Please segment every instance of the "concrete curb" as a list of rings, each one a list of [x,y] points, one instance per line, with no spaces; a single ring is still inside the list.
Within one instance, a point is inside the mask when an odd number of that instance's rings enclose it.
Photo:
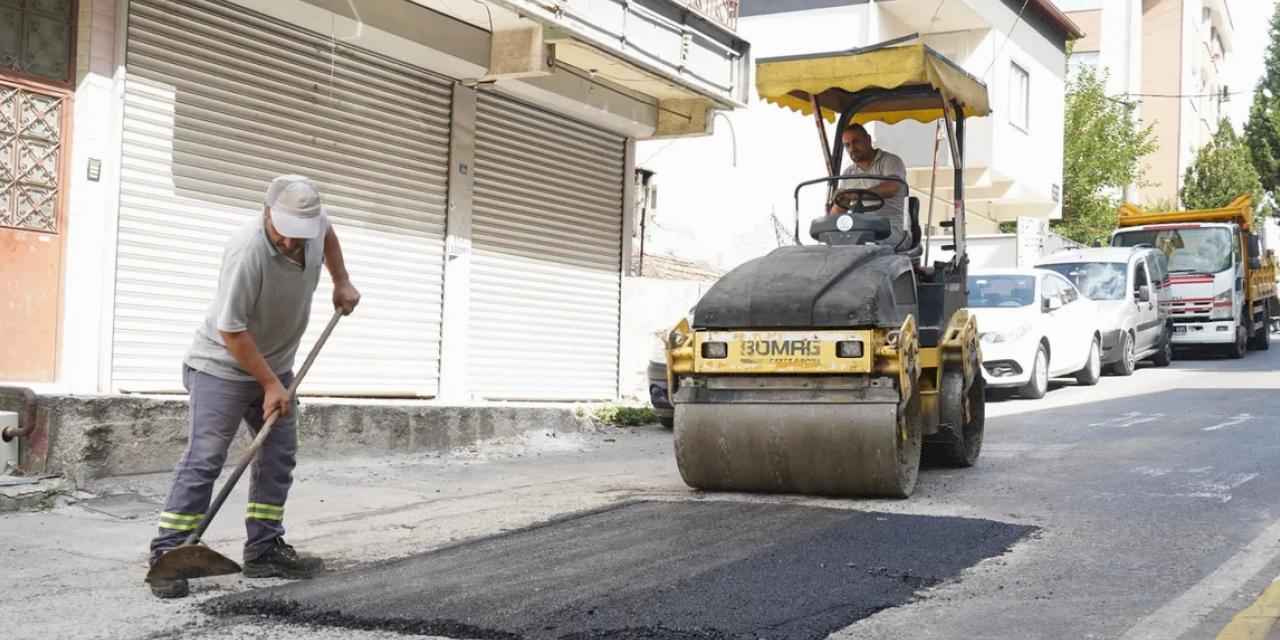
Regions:
[[[583,432],[597,430],[586,409],[575,405],[519,405],[501,404],[447,405],[424,401],[349,400],[305,397],[300,400],[299,433],[301,457],[326,456],[348,452],[375,454],[379,452],[441,452],[529,432]],[[27,475],[42,473],[62,475],[76,488],[98,478],[170,471],[185,450],[187,439],[188,403],[184,396],[76,396],[50,395],[38,399],[37,431],[24,446],[21,469]],[[248,442],[244,429],[233,445],[231,463]]]

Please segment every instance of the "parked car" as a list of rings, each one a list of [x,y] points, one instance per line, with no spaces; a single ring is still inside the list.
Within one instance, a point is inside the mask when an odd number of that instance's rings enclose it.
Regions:
[[[1055,377],[1074,376],[1080,385],[1095,385],[1101,376],[1101,336],[1094,322],[1096,304],[1086,298],[1064,277],[1052,271],[1033,269],[972,270],[968,278],[968,307],[976,316],[980,335],[983,364],[982,370],[988,389],[1011,390],[1026,398],[1037,399],[1047,394],[1049,379]]]
[[[648,385],[651,406],[661,425],[669,430],[674,428],[674,407],[670,400],[668,391],[667,372],[665,348],[662,341],[658,338],[650,355],[647,369]]]
[[[1103,365],[1118,375],[1132,375],[1139,361],[1149,360],[1157,366],[1168,366],[1173,359],[1171,326],[1169,315],[1167,260],[1162,252],[1151,248],[1087,248],[1056,253],[1041,261],[1036,267],[1054,271],[1069,279],[1083,295],[1097,302],[1103,341]]]

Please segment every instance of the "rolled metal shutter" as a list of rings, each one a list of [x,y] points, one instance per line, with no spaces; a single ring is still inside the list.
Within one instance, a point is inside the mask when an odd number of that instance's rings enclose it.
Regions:
[[[359,311],[340,325],[304,385],[307,393],[435,395],[438,390],[443,252],[452,85],[421,71],[214,0],[133,0],[130,4],[112,370],[113,386],[124,391],[179,390],[181,360],[216,290],[219,264],[227,235],[251,216],[261,215],[264,190],[272,177],[286,173],[301,173],[318,181],[344,249],[346,264],[363,297]],[[330,278],[325,273],[315,295],[310,325],[298,357],[298,366],[332,312]]]
[[[573,400],[612,399],[617,396],[621,239],[625,154],[624,138],[495,94],[479,93],[474,186],[468,382],[472,394],[492,399]]]

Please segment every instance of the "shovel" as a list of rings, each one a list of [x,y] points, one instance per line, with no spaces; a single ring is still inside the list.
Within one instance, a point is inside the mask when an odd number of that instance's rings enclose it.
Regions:
[[[272,412],[268,417],[235,469],[223,486],[197,527],[188,537],[183,544],[163,554],[147,574],[146,581],[150,582],[154,579],[190,579],[238,573],[242,570],[237,563],[200,543],[200,538],[270,433],[278,417],[278,412]],[[342,315],[340,310],[335,312],[288,389],[288,396],[292,399],[298,387]]]

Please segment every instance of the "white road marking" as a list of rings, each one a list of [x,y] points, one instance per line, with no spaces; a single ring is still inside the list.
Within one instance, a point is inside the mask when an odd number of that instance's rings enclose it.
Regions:
[[[1250,420],[1254,417],[1247,413],[1241,413],[1227,421],[1202,429],[1203,431],[1210,432],[1241,424]]]
[[[1131,627],[1119,640],[1167,640],[1180,637],[1193,628],[1269,564],[1280,552],[1280,521],[1276,521],[1235,555],[1208,576]]]
[[[1130,412],[1121,416],[1089,425],[1091,427],[1127,428],[1138,424],[1142,424],[1156,421],[1164,417],[1164,414],[1159,413],[1153,414],[1144,414],[1140,412]]]

